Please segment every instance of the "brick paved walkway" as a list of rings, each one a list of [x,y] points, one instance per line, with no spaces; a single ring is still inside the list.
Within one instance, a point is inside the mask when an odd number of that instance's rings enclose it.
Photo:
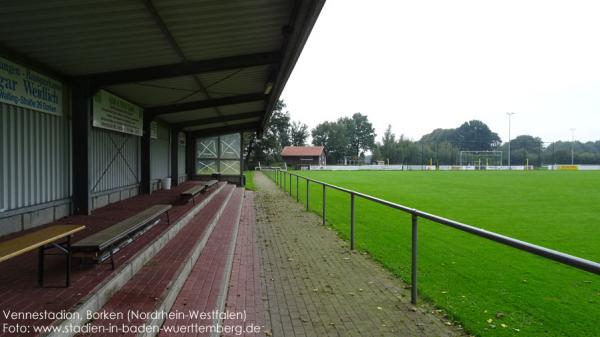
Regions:
[[[257,173],[254,179],[258,188],[255,204],[257,216],[258,242],[262,271],[261,276],[263,289],[262,293],[265,310],[265,327],[267,335],[278,336],[460,336],[464,334],[455,327],[446,325],[443,320],[430,313],[432,309],[423,304],[416,308],[409,303],[409,289],[405,289],[406,285],[365,256],[348,250],[348,246],[331,230],[321,225],[321,220],[317,215],[303,211],[303,207],[280,191],[274,183],[262,174]]]

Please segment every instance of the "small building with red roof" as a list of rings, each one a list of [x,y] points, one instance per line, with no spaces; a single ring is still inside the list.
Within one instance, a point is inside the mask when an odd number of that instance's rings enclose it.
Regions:
[[[297,169],[308,168],[312,165],[326,165],[326,158],[324,146],[287,146],[282,149],[281,155],[283,159],[289,167]]]

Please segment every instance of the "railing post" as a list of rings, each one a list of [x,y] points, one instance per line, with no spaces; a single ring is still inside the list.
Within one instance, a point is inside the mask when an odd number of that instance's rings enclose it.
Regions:
[[[309,211],[309,181],[310,180],[306,179],[306,210]]]
[[[299,202],[299,186],[298,188],[299,182],[299,176],[296,176],[296,201]]]
[[[291,198],[292,195],[292,176],[290,173],[289,186],[289,192]]]
[[[351,213],[350,234],[350,249],[354,251],[355,245],[355,194],[351,192]]]
[[[287,179],[286,171],[285,173],[284,171],[283,178],[284,176],[283,184],[282,188],[284,192],[286,191]]]
[[[411,273],[411,303],[416,305],[417,301],[417,252],[418,252],[417,248],[418,238],[418,217],[414,212],[412,215],[412,250]]]
[[[326,185],[324,184],[322,185],[323,191],[323,200],[322,217],[322,222],[324,226],[326,223]]]

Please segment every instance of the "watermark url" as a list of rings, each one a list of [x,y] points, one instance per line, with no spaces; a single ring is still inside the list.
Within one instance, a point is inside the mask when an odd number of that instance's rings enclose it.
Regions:
[[[172,334],[225,334],[237,336],[248,334],[258,334],[265,328],[252,322],[246,322],[247,315],[245,311],[240,312],[220,311],[216,310],[208,312],[196,311],[174,311],[164,312],[160,311],[146,312],[131,310],[120,312],[89,311],[84,313],[62,311],[58,312],[41,311],[37,312],[19,312],[2,310],[2,318],[6,321],[1,324],[1,331],[5,334],[47,334],[51,333],[64,334],[113,334],[117,335],[128,334],[158,334],[162,332]],[[33,320],[71,320],[90,323],[82,324],[75,324],[69,323],[53,326],[26,324],[21,322]],[[163,325],[153,324],[147,324],[151,322],[169,322]],[[234,322],[236,324],[222,324],[228,321]]]

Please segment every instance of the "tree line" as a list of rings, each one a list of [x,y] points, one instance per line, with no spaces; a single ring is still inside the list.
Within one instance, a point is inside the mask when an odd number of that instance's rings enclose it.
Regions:
[[[436,129],[425,135],[418,142],[407,139],[403,136],[396,137],[392,131],[391,126],[386,129],[381,142],[377,143],[373,156],[373,160],[382,160],[391,164],[428,165],[456,165],[460,164],[460,151],[501,151],[501,163],[499,159],[492,164],[508,165],[508,142],[503,142],[497,134],[491,131],[485,123],[477,120],[473,120],[464,123],[455,129]],[[523,165],[527,164],[537,166],[552,164],[570,164],[572,159],[574,164],[600,164],[600,141],[590,142],[583,142],[577,141],[571,142],[559,141],[547,143],[543,142],[541,138],[530,135],[521,135],[511,139],[510,148],[511,165]]]
[[[280,154],[284,146],[306,146],[308,137],[312,135],[312,145],[320,145],[325,146],[328,164],[341,163],[348,160],[355,162],[360,161],[364,162],[365,155],[375,149],[375,130],[365,114],[356,113],[350,117],[342,117],[335,121],[328,121],[320,124],[310,131],[306,124],[296,121],[292,121],[284,101],[278,101],[270,118],[266,124],[262,138],[257,138],[256,133],[244,133],[244,140],[245,164],[248,169],[257,166],[259,162],[264,166],[282,162]]]
[[[508,165],[508,145],[482,121],[476,120],[467,121],[455,128],[444,129],[438,128],[416,140],[411,140],[402,135],[396,136],[389,124],[380,141],[376,142],[376,132],[367,116],[360,113],[321,123],[309,131],[308,126],[298,121],[292,121],[284,101],[280,100],[266,124],[262,138],[257,138],[256,133],[244,133],[245,164],[247,168],[254,168],[260,162],[263,166],[281,162],[281,150],[286,146],[305,146],[310,135],[312,139],[312,144],[325,146],[328,164],[360,163],[369,164],[379,161],[391,164],[420,165],[459,165],[461,151],[502,151],[502,165]],[[511,165],[521,165],[566,164],[571,163],[572,149],[574,164],[600,164],[600,141],[592,142],[569,142],[559,141],[545,144],[541,138],[529,135],[521,135],[511,140]],[[499,160],[492,164],[500,164]]]
[[[248,132],[243,134],[245,167],[250,169],[256,167],[260,163],[264,165],[270,165],[273,163],[281,162],[281,158],[280,154],[283,147],[292,145],[295,146],[304,146],[309,136],[308,126],[298,121],[291,121],[290,112],[286,110],[286,105],[283,100],[279,100],[275,105],[274,109],[269,119],[266,123],[262,137],[258,138],[256,133],[252,133]]]

